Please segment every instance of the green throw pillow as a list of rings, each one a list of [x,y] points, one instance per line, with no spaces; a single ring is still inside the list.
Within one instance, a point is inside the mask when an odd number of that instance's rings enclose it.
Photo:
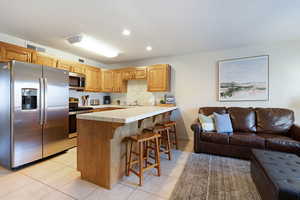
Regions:
[[[202,128],[204,132],[211,132],[216,131],[214,119],[213,115],[206,116],[202,114],[199,114],[199,120],[201,124]]]

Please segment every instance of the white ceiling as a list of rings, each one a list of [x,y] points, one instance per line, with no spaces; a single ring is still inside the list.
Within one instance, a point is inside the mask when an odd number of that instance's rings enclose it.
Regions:
[[[286,40],[300,40],[300,0],[294,0],[174,0],[25,0],[0,0],[0,32],[6,33],[42,44],[93,59],[106,63],[112,63],[160,56],[177,55],[199,51],[208,51]],[[105,58],[74,47],[65,42],[64,38],[79,33],[84,33],[106,42],[121,50],[122,54],[115,58]],[[121,33],[124,28],[130,29],[132,33],[130,37],[124,37]],[[148,52],[144,49],[148,45],[153,46],[153,51]]]

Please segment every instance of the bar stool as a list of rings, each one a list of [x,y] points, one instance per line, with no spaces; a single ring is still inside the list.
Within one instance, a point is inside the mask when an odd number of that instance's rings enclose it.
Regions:
[[[130,143],[130,148],[129,159],[128,163],[126,160],[126,171],[127,171],[126,175],[129,176],[131,171],[132,172],[139,177],[139,185],[141,186],[143,185],[144,175],[143,176],[144,171],[154,168],[158,169],[157,170],[157,175],[160,176],[160,166],[159,145],[159,139],[161,136],[157,133],[144,133],[144,134],[132,136],[127,139]],[[153,163],[149,161],[149,156],[150,150],[154,150],[154,157],[151,157],[156,161]],[[138,152],[133,151],[133,144],[136,143],[137,145]],[[138,166],[139,172],[135,171],[132,166],[136,164],[138,164]],[[136,160],[132,160],[133,156],[131,155],[134,155],[138,157]],[[154,144],[154,146],[151,145]]]
[[[162,126],[163,126],[171,128],[170,131],[172,139],[172,145],[175,145],[175,148],[178,149],[178,143],[177,134],[176,125],[176,121],[174,121],[170,120],[170,117],[172,113],[172,111],[168,112],[164,114],[163,115],[163,122],[161,122],[155,125]]]
[[[168,155],[168,159],[171,160],[172,160],[172,151],[171,147],[170,132],[171,127],[161,126],[155,126],[154,128],[150,129],[144,129],[143,132],[145,133],[149,132],[153,132],[159,134],[161,136],[159,140],[160,153],[163,153]]]
[[[158,126],[162,126],[170,128],[170,132],[172,139],[171,137],[172,141],[172,145],[174,145],[177,150],[178,148],[178,142],[177,135],[176,126],[176,122],[174,121],[168,121],[166,122],[165,122],[157,124]]]

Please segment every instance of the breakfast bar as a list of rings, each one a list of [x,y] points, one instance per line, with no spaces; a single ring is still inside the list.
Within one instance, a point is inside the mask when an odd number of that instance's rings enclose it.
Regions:
[[[162,121],[165,114],[177,109],[176,107],[143,106],[138,106],[136,107],[125,107],[122,109],[77,115],[78,123],[77,169],[81,172],[82,179],[86,180],[105,188],[111,189],[112,185],[118,182],[125,174],[125,168],[127,152],[127,144],[125,140],[128,136],[135,135],[141,132],[142,129],[151,127],[156,123]]]

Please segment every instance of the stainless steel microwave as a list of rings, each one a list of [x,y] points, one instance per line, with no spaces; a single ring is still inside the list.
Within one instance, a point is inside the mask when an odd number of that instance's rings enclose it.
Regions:
[[[75,73],[69,72],[69,89],[76,90],[84,90],[85,88],[85,86],[86,78],[84,74]]]

